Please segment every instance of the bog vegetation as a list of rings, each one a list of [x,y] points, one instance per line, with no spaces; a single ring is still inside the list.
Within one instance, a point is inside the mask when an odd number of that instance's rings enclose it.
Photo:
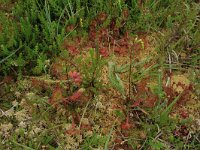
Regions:
[[[196,0],[74,0],[0,0],[0,137],[0,149],[54,150],[91,150],[95,149],[102,150],[114,149],[135,150],[160,150],[164,149],[173,150],[195,150],[200,149],[200,27],[200,2]]]

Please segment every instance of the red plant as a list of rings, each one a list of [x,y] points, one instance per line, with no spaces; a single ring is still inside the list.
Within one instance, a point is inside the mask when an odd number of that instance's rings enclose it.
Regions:
[[[131,106],[132,107],[138,107],[141,103],[143,100],[142,99],[138,99],[138,100],[134,102]]]
[[[110,25],[110,29],[114,29],[116,25],[116,19],[114,17],[111,21]]]
[[[80,85],[82,81],[82,77],[81,77],[80,73],[79,73],[75,71],[70,71],[69,74],[70,78],[72,79],[75,84]]]
[[[104,12],[101,12],[97,17],[99,25],[100,24],[101,24],[106,20],[107,16],[108,15]]]
[[[78,44],[79,46],[80,44],[80,40],[78,39],[73,38],[73,41],[69,41],[65,40],[62,45],[62,48],[68,51],[69,51],[69,53],[73,56],[79,54]]]
[[[68,130],[66,130],[66,134],[73,135],[75,135],[80,134],[80,130],[76,128],[76,125],[74,121],[74,119],[72,116],[72,121],[71,128]]]
[[[157,97],[152,94],[150,95],[148,95],[150,96],[146,98],[144,104],[144,106],[149,107],[154,107],[158,99],[158,97]]]
[[[128,145],[128,141],[122,137],[121,138],[121,133],[117,133],[117,136],[114,140],[115,144],[113,149],[118,150],[122,149],[125,150],[133,150],[133,149],[130,145],[129,143]]]
[[[158,97],[154,95],[150,89],[147,85],[148,81],[149,81],[149,77],[146,78],[142,80],[138,83],[137,82],[136,88],[137,92],[135,94],[135,100],[136,100],[131,107],[136,107],[140,105],[144,106],[145,107],[154,107],[158,99]]]
[[[107,45],[108,41],[108,38],[109,34],[107,29],[103,28],[101,28],[100,30],[99,28],[98,35],[99,45],[101,43],[105,45]]]
[[[79,101],[80,98],[85,90],[82,88],[77,91],[78,92],[73,93],[73,95],[69,97],[69,101],[73,102],[78,101]]]
[[[72,25],[68,25],[66,28],[66,32],[70,32],[74,30],[75,26],[71,24]]]
[[[193,89],[193,86],[191,84],[188,86],[185,85],[179,82],[177,83],[173,82],[173,84],[169,86],[164,86],[163,88],[169,101],[170,104],[180,93],[174,89],[174,86],[179,87],[181,87],[183,89],[182,94],[180,98],[177,103],[178,104],[183,104],[189,100],[190,98],[190,94]]]
[[[128,48],[128,42],[126,38],[121,38],[119,41],[119,45],[122,46],[124,46]]]
[[[65,79],[66,79],[66,74],[63,70],[63,69],[65,62],[65,61],[59,58],[60,59],[56,59],[56,61],[52,64],[51,71],[51,75],[57,78],[58,79],[62,79],[60,78]]]
[[[180,128],[174,131],[174,135],[177,137],[183,138],[182,137],[188,136],[189,132],[188,128],[184,125],[183,124]]]
[[[129,117],[127,115],[126,120],[123,124],[122,122],[121,129],[124,130],[129,130],[132,126],[129,121]]]
[[[37,78],[33,78],[32,77],[31,82],[32,87],[38,89],[43,90],[44,88],[44,90],[48,88],[50,86],[48,84],[41,80],[35,79]]]
[[[182,118],[185,119],[189,117],[189,115],[187,111],[183,110],[181,111],[179,112],[181,113],[179,113]]]
[[[67,49],[70,53],[72,55],[77,55],[79,52],[78,48],[75,48],[77,47],[70,45],[72,46],[68,46]]]
[[[109,54],[106,48],[102,47],[104,48],[100,48],[99,52],[101,56],[102,55],[104,57],[108,57],[109,55]]]
[[[63,91],[62,90],[59,86],[58,84],[53,91],[51,98],[49,99],[49,103],[55,107],[55,109],[58,105],[63,99],[63,94],[62,96]]]
[[[92,126],[88,124],[89,125],[81,124],[81,129],[87,131],[92,131]]]
[[[94,29],[95,30],[97,26],[97,21],[96,20],[92,20],[90,23],[90,29]]]
[[[90,29],[89,34],[89,39],[94,42],[96,38],[96,34],[97,35],[95,30]]]
[[[10,83],[14,81],[14,78],[11,76],[7,76],[3,78],[2,82],[5,83]]]
[[[80,99],[83,94],[83,92],[86,90],[82,88],[80,89],[72,94],[72,95],[64,99],[63,100],[64,105],[71,103],[79,102],[81,99]]]

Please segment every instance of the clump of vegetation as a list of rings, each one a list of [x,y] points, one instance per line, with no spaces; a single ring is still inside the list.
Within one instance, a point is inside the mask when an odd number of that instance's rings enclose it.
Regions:
[[[87,149],[124,149],[128,150],[137,149],[199,149],[199,133],[200,129],[199,112],[200,104],[199,100],[200,82],[199,70],[200,62],[200,32],[199,24],[200,2],[193,0],[140,1],[134,0],[90,0],[43,0],[0,0],[0,113],[0,149]]]

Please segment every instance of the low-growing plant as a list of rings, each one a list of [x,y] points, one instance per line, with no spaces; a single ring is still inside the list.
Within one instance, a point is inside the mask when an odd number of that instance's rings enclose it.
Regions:
[[[103,85],[101,81],[102,74],[103,68],[106,63],[106,59],[104,59],[102,55],[100,55],[98,47],[95,48],[97,49],[90,49],[89,51],[89,55],[84,58],[84,60],[82,60],[84,56],[80,56],[77,60],[77,63],[80,64],[81,67],[80,70],[83,77],[83,87],[84,87],[94,94],[97,94],[99,90],[100,89],[104,86]]]
[[[148,76],[146,75],[150,72],[149,71],[157,67],[157,65],[155,65],[145,68],[144,65],[150,61],[150,58],[147,59],[140,62],[135,62],[133,57],[134,53],[134,44],[141,44],[141,49],[144,48],[144,44],[142,40],[136,37],[134,41],[132,46],[129,46],[130,50],[129,51],[129,63],[119,67],[118,68],[114,62],[110,62],[108,63],[109,69],[108,77],[112,86],[116,89],[122,94],[123,98],[131,99],[132,91],[132,85],[144,78]],[[121,74],[126,74],[124,73],[128,73],[128,80],[124,82],[127,82],[129,87],[128,90],[128,92],[126,92],[125,91],[124,83],[122,81],[119,76]],[[137,70],[133,72],[133,68]],[[128,93],[128,96],[127,94]]]
[[[106,143],[107,137],[107,136],[98,135],[97,133],[94,133],[90,136],[86,137],[86,138],[83,143],[81,147],[85,150],[91,150],[95,148],[99,148],[102,147],[102,149],[105,143]]]

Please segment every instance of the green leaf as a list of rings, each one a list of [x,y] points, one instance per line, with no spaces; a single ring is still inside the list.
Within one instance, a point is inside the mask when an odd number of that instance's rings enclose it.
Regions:
[[[114,88],[117,90],[121,93],[124,98],[125,96],[125,91],[123,83],[120,78],[117,74],[116,72],[115,74],[115,67],[116,67],[114,63],[113,62],[109,62],[108,65],[109,70],[108,75],[109,80],[111,84],[113,87]]]
[[[165,124],[168,120],[169,113],[170,113],[173,107],[180,98],[181,96],[181,94],[179,94],[169,106],[161,113],[160,118],[160,122],[161,124]]]

